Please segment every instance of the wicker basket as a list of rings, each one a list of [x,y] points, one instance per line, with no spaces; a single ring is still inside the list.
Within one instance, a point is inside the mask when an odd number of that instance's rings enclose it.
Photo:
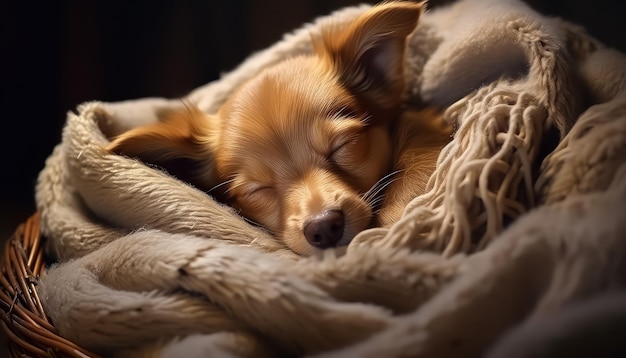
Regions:
[[[47,316],[39,298],[36,286],[39,275],[43,272],[45,265],[39,221],[39,216],[36,212],[26,222],[21,224],[6,243],[1,268],[2,273],[1,278],[0,303],[4,312],[0,323],[8,339],[8,350],[10,355],[14,357],[95,357],[98,356],[59,336],[56,329]]]

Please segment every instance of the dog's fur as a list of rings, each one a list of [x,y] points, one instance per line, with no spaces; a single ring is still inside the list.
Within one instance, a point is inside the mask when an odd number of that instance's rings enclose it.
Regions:
[[[117,137],[108,148],[112,152],[137,157],[174,171],[181,158],[195,167],[175,174],[240,210],[244,217],[267,228],[295,252],[307,255],[324,248],[345,245],[360,231],[376,225],[388,226],[398,220],[409,200],[423,193],[441,148],[450,140],[450,129],[442,123],[440,113],[433,109],[417,111],[407,109],[404,76],[404,60],[407,37],[414,31],[424,3],[389,2],[373,7],[347,26],[327,24],[319,37],[313,37],[314,54],[287,59],[263,71],[235,91],[215,115],[207,115],[192,106],[168,116],[161,122],[131,130]]]

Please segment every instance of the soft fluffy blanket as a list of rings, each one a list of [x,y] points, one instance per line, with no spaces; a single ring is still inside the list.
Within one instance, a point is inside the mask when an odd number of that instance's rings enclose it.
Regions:
[[[55,148],[39,178],[36,196],[49,255],[59,260],[43,276],[39,287],[46,310],[61,333],[78,344],[103,354],[186,356],[258,356],[295,355],[397,357],[401,356],[452,357],[484,355],[495,357],[549,356],[593,349],[595,353],[620,348],[621,338],[606,333],[626,325],[626,210],[626,57],[603,46],[575,25],[539,15],[516,0],[463,0],[425,14],[409,43],[407,76],[413,100],[447,106],[445,117],[457,127],[453,140],[442,152],[427,193],[410,202],[402,219],[390,228],[364,231],[341,253],[330,250],[320,257],[301,258],[212,198],[156,168],[103,150],[111,137],[135,126],[155,121],[160,111],[181,105],[178,100],[142,99],[119,103],[88,102],[69,114],[61,143]],[[235,87],[265,67],[290,56],[311,51],[310,36],[325,21],[348,22],[367,7],[346,8],[302,27],[218,80],[188,94],[207,113],[214,112]]]

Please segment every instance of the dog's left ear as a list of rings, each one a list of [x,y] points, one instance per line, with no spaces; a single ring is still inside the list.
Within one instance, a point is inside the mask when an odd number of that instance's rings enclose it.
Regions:
[[[209,187],[215,184],[215,172],[213,160],[216,139],[214,127],[215,121],[196,107],[188,104],[184,109],[176,110],[165,115],[162,121],[129,130],[115,138],[106,148],[110,152],[137,158],[146,163],[159,165],[181,179],[201,187]]]
[[[416,3],[405,1],[394,1],[375,6],[361,15],[352,23],[346,27],[330,24],[324,27],[320,38],[314,38],[314,48],[318,54],[329,61],[346,87],[359,98],[361,103],[370,104],[379,109],[394,109],[405,99],[404,58],[407,38],[414,30],[425,7],[425,2]]]

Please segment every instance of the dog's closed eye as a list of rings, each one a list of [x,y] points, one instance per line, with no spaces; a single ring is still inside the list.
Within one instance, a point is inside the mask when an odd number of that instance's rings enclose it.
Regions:
[[[332,131],[326,152],[326,156],[327,160],[335,164],[341,165],[349,165],[355,154],[354,151],[359,149],[359,143],[363,141],[366,137],[367,128],[359,118],[344,118],[331,121]]]
[[[275,188],[271,186],[262,184],[254,184],[247,188],[243,195],[247,197],[253,197],[270,196],[275,194]]]
[[[258,224],[267,227],[273,227],[278,217],[274,215],[270,216],[270,220],[264,220],[257,214],[266,212],[276,213],[278,210],[278,195],[275,187],[270,185],[259,183],[247,183],[242,185],[232,188],[231,193],[231,205],[240,210],[244,210],[248,213],[248,217]]]
[[[253,182],[249,182],[235,187],[234,186],[232,195],[239,198],[244,199],[250,199],[259,198],[265,196],[271,195],[275,192],[275,188],[273,186],[266,184]]]
[[[340,164],[346,160],[348,160],[351,152],[362,134],[362,131],[355,131],[352,133],[346,133],[336,140],[332,147],[327,159],[335,163]]]

